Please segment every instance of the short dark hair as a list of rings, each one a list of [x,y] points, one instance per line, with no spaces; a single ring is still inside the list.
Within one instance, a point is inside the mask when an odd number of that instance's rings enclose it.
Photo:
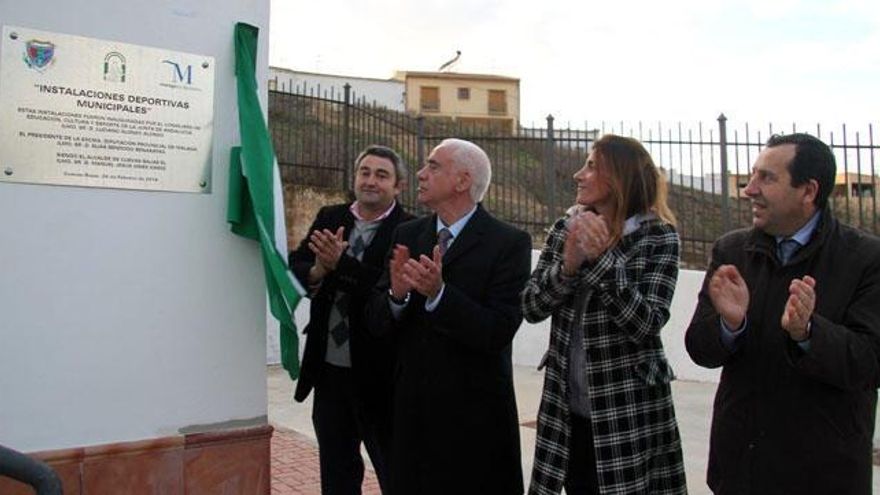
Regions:
[[[406,167],[401,157],[391,148],[381,145],[374,144],[366,147],[357,157],[355,161],[355,170],[359,166],[362,160],[367,156],[375,156],[386,159],[392,162],[395,173],[395,184],[397,185],[406,180],[407,174]]]
[[[815,179],[819,187],[814,203],[818,209],[824,208],[834,185],[836,173],[836,161],[833,153],[828,145],[814,136],[803,133],[795,133],[786,135],[774,134],[767,140],[766,147],[773,147],[785,144],[795,144],[795,156],[788,166],[788,170],[791,176],[791,186],[797,187],[807,183],[810,179]]]

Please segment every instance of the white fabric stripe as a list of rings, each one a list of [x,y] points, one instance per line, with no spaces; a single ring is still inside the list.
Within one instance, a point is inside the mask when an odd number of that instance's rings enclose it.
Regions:
[[[275,247],[278,253],[286,257],[288,252],[283,195],[279,174],[279,166],[276,159],[274,159],[272,172],[274,215],[274,231]]]
[[[275,248],[284,261],[286,266],[288,252],[283,190],[281,184],[280,175],[280,169],[276,158],[273,161],[273,173],[272,177],[273,185],[273,194],[274,232]],[[289,269],[285,274],[302,297],[306,295],[307,291]],[[294,308],[288,308],[289,312],[293,317]]]

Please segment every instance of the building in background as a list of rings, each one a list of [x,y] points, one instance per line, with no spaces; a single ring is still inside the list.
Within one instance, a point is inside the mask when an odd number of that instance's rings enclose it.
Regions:
[[[446,72],[428,72],[400,71],[395,74],[395,79],[403,81],[405,89],[406,112],[420,114],[428,118],[449,120],[461,123],[502,130],[513,134],[519,126],[520,104],[520,80],[516,78],[495,75]]]
[[[344,98],[345,84],[350,85],[351,101],[363,101],[376,104],[392,110],[423,116],[430,119],[442,120],[502,131],[506,133],[515,133],[519,125],[520,105],[519,78],[485,74],[469,74],[449,72],[430,72],[398,71],[391,79],[382,79],[306,72],[274,67],[269,68],[268,90],[293,93],[340,100]]]

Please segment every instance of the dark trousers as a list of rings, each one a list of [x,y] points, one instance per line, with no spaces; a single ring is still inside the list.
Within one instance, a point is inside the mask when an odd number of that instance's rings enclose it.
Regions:
[[[596,462],[591,426],[587,418],[571,414],[571,433],[568,469],[564,486],[567,495],[599,495],[599,491]]]
[[[387,493],[390,434],[390,418],[370,418],[357,397],[353,372],[348,368],[343,368],[324,363],[322,372],[315,386],[312,418],[318,441],[322,495],[360,495],[365,465],[359,448],[363,442],[370,457],[383,493]]]

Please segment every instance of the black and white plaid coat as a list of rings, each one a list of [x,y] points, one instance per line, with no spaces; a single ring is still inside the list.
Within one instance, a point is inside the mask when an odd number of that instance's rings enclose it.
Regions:
[[[659,333],[669,318],[669,310],[678,274],[679,239],[674,227],[649,214],[630,232],[592,264],[585,264],[574,278],[562,276],[562,251],[566,236],[565,217],[556,222],[549,234],[536,268],[522,294],[523,316],[532,323],[553,316],[543,393],[538,418],[535,456],[529,495],[559,494],[568,469],[570,428],[568,390],[568,369],[570,330],[575,323],[583,326],[586,355],[585,373],[600,490],[601,494],[686,494],[686,484],[679,436],[669,384],[674,377],[665,357]],[[586,298],[579,315],[575,302],[581,298]]]

